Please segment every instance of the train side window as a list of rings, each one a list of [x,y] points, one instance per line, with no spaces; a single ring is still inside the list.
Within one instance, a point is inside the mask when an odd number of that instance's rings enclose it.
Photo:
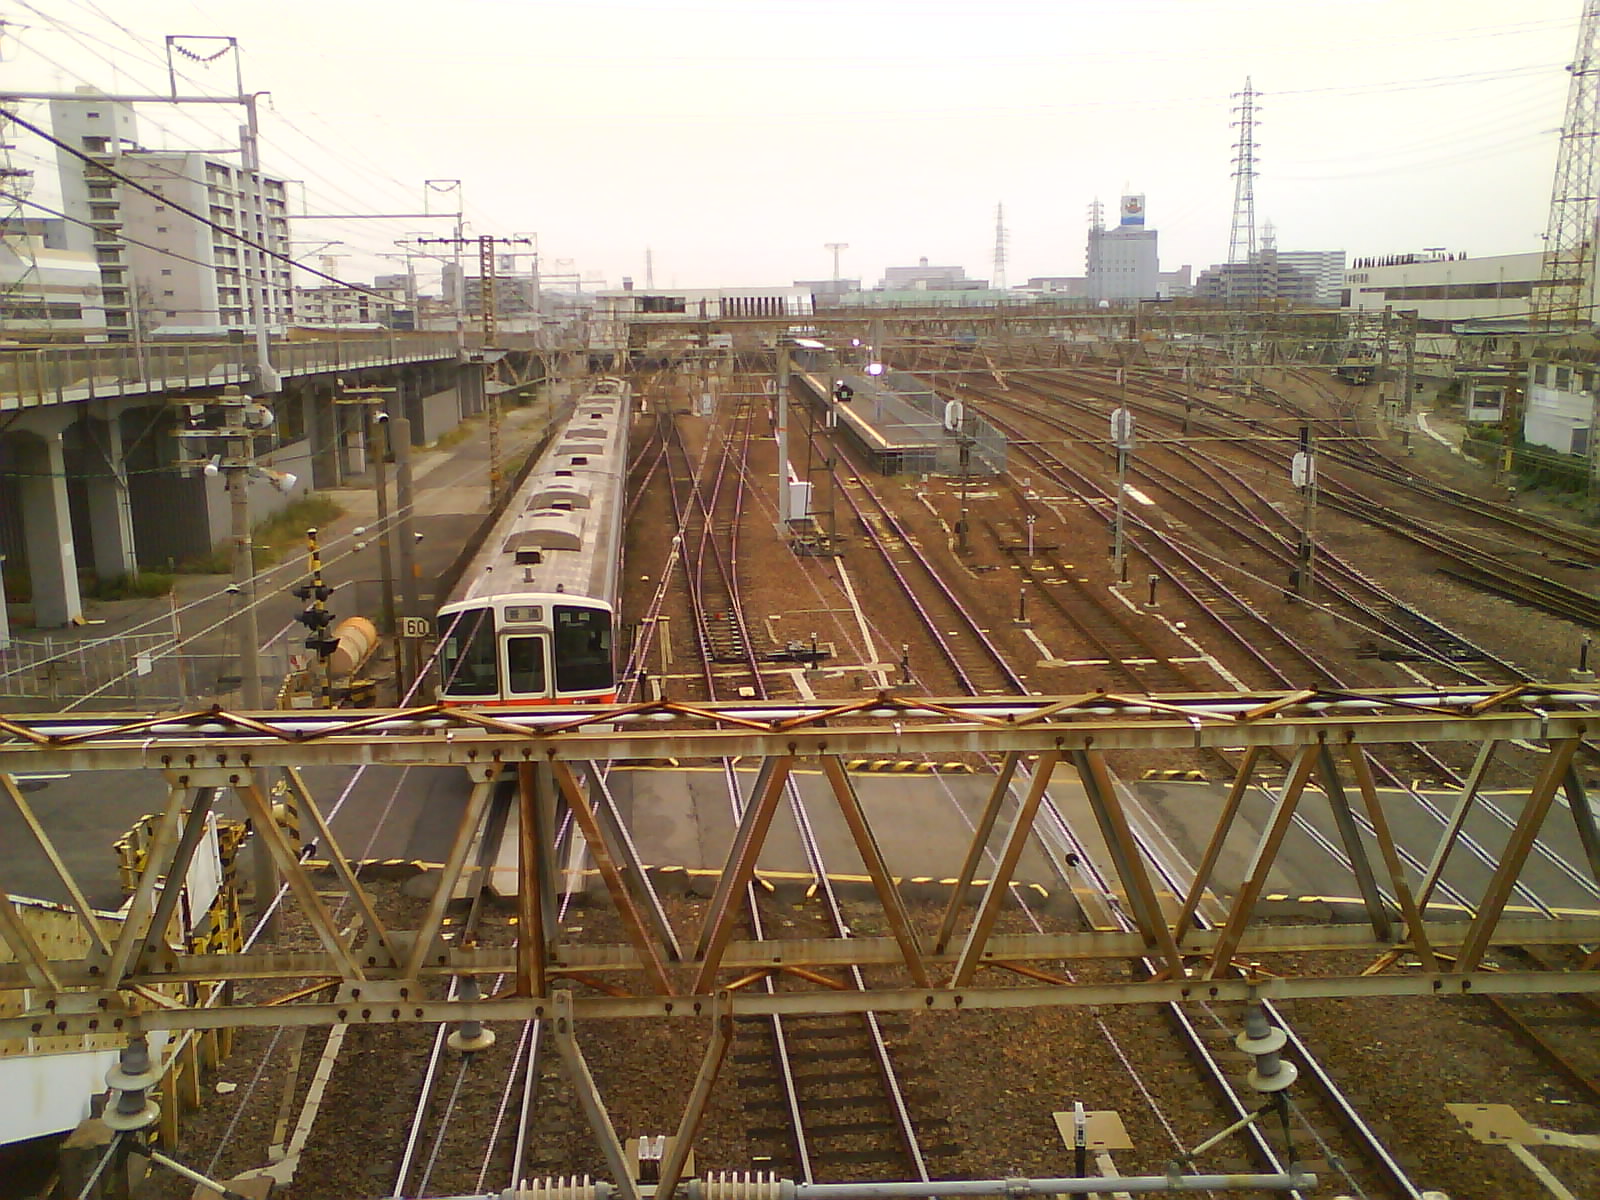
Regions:
[[[441,693],[448,697],[473,697],[496,696],[499,692],[496,653],[496,634],[492,610],[483,608],[464,611],[451,616],[442,638],[439,658],[442,680]]]
[[[614,683],[612,655],[610,614],[601,609],[556,605],[553,610],[555,671],[557,690],[561,692],[598,691],[610,689]]]
[[[544,638],[540,636],[519,636],[506,639],[506,660],[508,687],[509,693],[525,695],[543,695],[547,690],[545,663]]]

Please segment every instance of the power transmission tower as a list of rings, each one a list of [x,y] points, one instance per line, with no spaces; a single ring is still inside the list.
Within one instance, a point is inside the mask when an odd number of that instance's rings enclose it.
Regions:
[[[1593,322],[1589,294],[1593,279],[1595,226],[1598,214],[1596,189],[1600,184],[1596,143],[1600,136],[1600,0],[1586,0],[1573,59],[1569,66],[1570,82],[1553,185],[1546,235],[1542,287],[1535,289],[1532,307],[1537,328],[1550,332],[1561,325]]]
[[[1255,258],[1257,250],[1254,217],[1255,144],[1254,129],[1259,93],[1253,90],[1248,76],[1244,90],[1232,96],[1240,102],[1232,108],[1240,118],[1230,123],[1240,129],[1239,139],[1234,146],[1235,152],[1234,163],[1235,193],[1228,259],[1229,264],[1249,262]]]
[[[995,243],[993,261],[993,274],[991,285],[995,290],[1004,290],[1006,286],[1006,265],[1007,235],[1003,215],[1003,203],[997,203]]]
[[[837,283],[841,279],[840,264],[840,252],[849,248],[849,244],[838,242],[824,243],[824,248],[832,252],[833,258],[833,267],[832,280]]]
[[[1096,198],[1088,208],[1089,229],[1086,244],[1086,270],[1090,299],[1097,301],[1105,300],[1105,285],[1102,270],[1102,238],[1105,232],[1103,201]]]

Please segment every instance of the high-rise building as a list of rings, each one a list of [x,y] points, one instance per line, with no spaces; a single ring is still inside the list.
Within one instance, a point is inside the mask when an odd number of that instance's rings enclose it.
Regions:
[[[93,88],[79,88],[82,99],[51,101],[51,124],[56,138],[92,157],[92,164],[58,149],[63,210],[69,218],[68,249],[92,255],[99,266],[108,337],[123,341],[161,329],[205,331],[252,327],[250,284],[264,285],[263,316],[268,327],[282,327],[291,316],[290,266],[239,241],[235,232],[283,256],[288,252],[286,183],[203,152],[142,149],[138,144],[136,115],[130,106],[105,100]],[[142,184],[152,195],[123,183],[101,166]],[[210,225],[179,212],[174,204],[209,218]]]
[[[1233,307],[1268,302],[1283,302],[1296,306],[1316,304],[1317,282],[1314,277],[1292,266],[1270,244],[1254,252],[1246,262],[1232,262],[1215,265],[1201,272],[1194,285],[1194,297]]]
[[[1090,299],[1112,301],[1156,298],[1160,295],[1157,231],[1145,225],[1144,195],[1122,195],[1119,225],[1107,230],[1096,221],[1091,224],[1087,244],[1087,288]]]
[[[1315,284],[1313,303],[1328,307],[1338,307],[1341,301],[1346,263],[1346,252],[1342,250],[1312,251],[1280,251],[1276,252],[1278,262],[1312,278]]]

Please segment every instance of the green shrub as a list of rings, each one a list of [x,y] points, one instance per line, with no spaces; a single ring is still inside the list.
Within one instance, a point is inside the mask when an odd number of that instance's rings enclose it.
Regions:
[[[342,514],[344,509],[331,498],[313,493],[297,498],[280,511],[255,524],[252,532],[253,562],[257,571],[275,564],[287,554],[303,547],[306,529],[322,527]],[[184,559],[172,568],[179,574],[230,574],[232,570],[232,540],[218,543],[207,553]]]
[[[232,553],[230,543],[219,543],[203,554],[192,556],[178,561],[172,568],[177,574],[226,574],[231,571]]]
[[[91,577],[87,587],[82,590],[85,598],[103,601],[110,601],[140,598],[150,598],[165,595],[171,591],[175,581],[175,575],[163,572],[143,572],[137,571],[102,579],[97,575]]]

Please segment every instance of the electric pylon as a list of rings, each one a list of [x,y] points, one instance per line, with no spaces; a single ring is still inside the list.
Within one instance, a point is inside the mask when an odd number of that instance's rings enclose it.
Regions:
[[[1003,215],[1003,203],[998,203],[996,211],[996,228],[991,287],[997,290],[1006,290],[1006,276],[1007,235]]]
[[[1597,208],[1596,186],[1600,186],[1596,142],[1600,137],[1600,0],[1585,0],[1574,57],[1568,69],[1571,76],[1555,172],[1545,240],[1545,256],[1541,287],[1535,289],[1532,306],[1536,327],[1548,332],[1564,325],[1594,321],[1589,294],[1593,283]]]
[[[1235,144],[1234,168],[1235,193],[1228,259],[1229,263],[1249,262],[1254,259],[1257,249],[1254,219],[1255,144],[1254,131],[1259,93],[1255,91],[1248,76],[1243,92],[1232,94],[1239,103],[1232,109],[1240,118],[1230,123],[1240,129],[1239,139]]]

